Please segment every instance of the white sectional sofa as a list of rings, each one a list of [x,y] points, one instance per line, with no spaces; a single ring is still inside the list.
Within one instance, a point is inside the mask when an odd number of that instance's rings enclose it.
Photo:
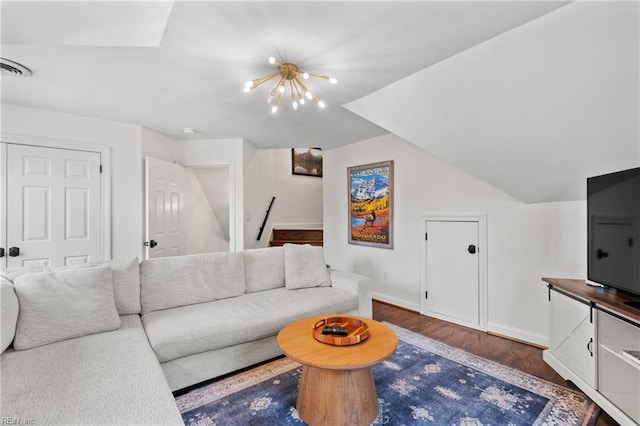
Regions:
[[[153,259],[138,263],[137,259],[117,260],[100,265],[83,265],[58,269],[24,268],[2,271],[1,386],[0,416],[22,424],[183,424],[171,392],[281,355],[275,335],[287,323],[309,315],[350,313],[371,317],[371,302],[366,277],[327,269],[320,247],[287,245],[273,248]]]

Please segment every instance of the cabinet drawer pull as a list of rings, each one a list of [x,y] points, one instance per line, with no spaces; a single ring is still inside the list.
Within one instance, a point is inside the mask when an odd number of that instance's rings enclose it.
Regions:
[[[587,344],[587,349],[589,352],[591,357],[593,357],[594,354],[592,350],[593,338],[590,338],[590,340]]]

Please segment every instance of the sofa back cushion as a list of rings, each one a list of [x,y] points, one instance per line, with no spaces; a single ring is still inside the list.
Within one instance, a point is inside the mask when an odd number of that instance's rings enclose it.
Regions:
[[[242,253],[244,262],[246,285],[246,292],[251,293],[273,289],[286,286],[285,285],[284,251],[282,247],[271,247],[269,248],[244,250]]]
[[[246,289],[242,253],[208,253],[202,254],[156,258],[143,261],[140,266],[141,282],[141,301],[143,314],[154,311],[198,303],[202,303],[243,294]]]
[[[331,286],[331,281],[330,276],[325,261],[322,247],[307,245],[284,244],[285,276],[285,284],[287,289],[290,290],[323,286]]]
[[[13,283],[19,303],[19,311],[14,342],[14,349],[23,350],[64,340],[119,328],[121,323],[115,305],[111,269],[107,266],[90,268],[72,269],[19,275]]]
[[[0,315],[1,327],[0,331],[1,349],[0,353],[5,351],[10,345],[14,338],[19,308],[18,300],[13,286],[10,281],[0,277],[0,298],[1,308]]]
[[[44,267],[38,266],[11,268],[2,270],[1,275],[13,282],[17,277],[26,273],[57,271],[72,269],[78,269],[109,265],[112,271],[114,294],[116,306],[119,315],[140,314],[141,310],[140,299],[140,277],[139,262],[137,257],[124,259],[117,259],[101,263],[86,263],[68,266],[58,267]]]

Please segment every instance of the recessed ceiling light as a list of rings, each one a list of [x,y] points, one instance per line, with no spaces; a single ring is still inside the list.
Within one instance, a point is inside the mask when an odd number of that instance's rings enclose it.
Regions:
[[[191,128],[185,127],[183,130],[184,133],[189,134],[194,134],[196,133],[195,129]]]

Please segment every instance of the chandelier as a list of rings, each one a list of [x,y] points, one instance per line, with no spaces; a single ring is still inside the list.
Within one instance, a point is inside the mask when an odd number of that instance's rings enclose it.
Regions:
[[[243,91],[247,93],[258,86],[275,78],[279,77],[278,83],[273,88],[267,98],[267,102],[271,104],[275,98],[275,104],[271,107],[271,112],[275,114],[278,110],[281,101],[283,97],[291,99],[293,109],[297,110],[299,105],[304,105],[306,100],[315,101],[320,108],[325,108],[325,103],[310,92],[306,85],[299,79],[307,80],[311,77],[327,80],[332,84],[337,84],[336,78],[311,73],[300,70],[297,65],[289,63],[280,63],[273,57],[269,57],[269,63],[278,66],[278,70],[263,77],[248,81],[245,83]],[[285,95],[288,87],[289,93]]]

